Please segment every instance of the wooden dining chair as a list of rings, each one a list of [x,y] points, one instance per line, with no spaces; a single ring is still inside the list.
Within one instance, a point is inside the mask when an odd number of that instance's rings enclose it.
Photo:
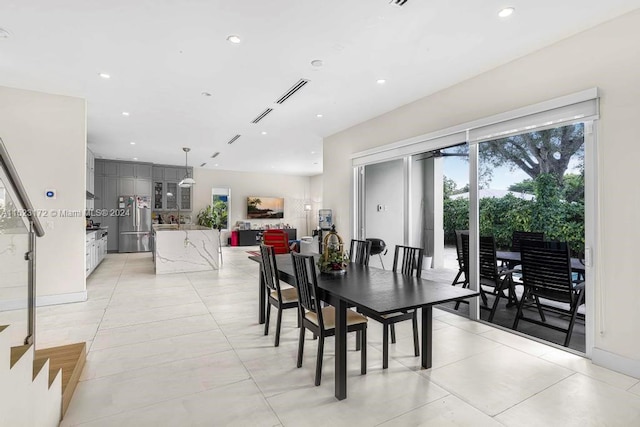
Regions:
[[[540,320],[525,316],[523,308],[527,302],[527,298],[521,298],[518,304],[518,311],[512,329],[517,330],[519,322],[523,320],[566,333],[563,345],[568,347],[580,305],[584,303],[584,282],[575,285],[572,278],[570,251],[568,245],[555,242],[523,242],[521,246],[521,254],[523,282],[526,294],[534,301],[539,310]],[[544,311],[558,312],[569,316],[569,322],[566,328],[546,322]],[[564,304],[566,308],[551,304],[554,302]]]
[[[349,254],[350,258],[350,262],[356,263],[362,265],[368,266],[369,262],[371,247],[372,242],[368,240],[360,240],[352,239],[350,245],[350,249]]]
[[[278,272],[274,248],[267,245],[260,245],[260,252],[262,260],[261,264],[262,274],[267,293],[267,300],[264,335],[268,335],[271,307],[272,305],[278,310],[277,317],[275,341],[275,347],[279,346],[282,317],[282,311],[286,309],[298,308],[298,296],[296,288],[292,288],[281,289]],[[300,326],[300,320],[298,316],[298,326]]]
[[[417,358],[420,354],[418,335],[418,331],[417,310],[411,310],[381,315],[369,311],[365,309],[360,309],[360,311],[373,320],[377,321],[383,325],[383,369],[388,369],[389,349],[389,331],[391,336],[391,342],[396,344],[395,324],[404,321],[411,320],[413,328],[414,353]],[[396,245],[394,254],[393,271],[416,277],[421,277],[421,269],[424,250],[420,248],[398,245]]]
[[[318,287],[314,256],[291,252],[295,281],[298,291],[298,304],[301,323],[298,351],[297,365],[299,369],[302,365],[306,329],[308,329],[318,337],[318,343],[315,380],[315,385],[319,386],[321,381],[324,341],[325,337],[335,336],[335,308],[331,306],[322,307]],[[367,321],[366,317],[352,310],[347,310],[347,332],[359,332],[361,352],[361,374],[366,374],[366,341]]]

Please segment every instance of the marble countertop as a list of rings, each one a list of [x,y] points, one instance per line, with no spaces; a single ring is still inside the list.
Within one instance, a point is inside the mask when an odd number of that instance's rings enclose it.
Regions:
[[[179,229],[177,224],[154,224],[153,227],[154,231],[158,232],[159,231],[178,231],[209,230],[213,230],[210,228],[198,225],[190,224],[181,224]]]

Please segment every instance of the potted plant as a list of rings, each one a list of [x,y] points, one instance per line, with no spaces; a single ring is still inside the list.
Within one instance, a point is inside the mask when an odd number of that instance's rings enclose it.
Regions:
[[[333,226],[331,231],[326,235],[323,241],[323,247],[324,249],[318,260],[318,266],[321,272],[325,274],[342,274],[346,273],[347,264],[349,260],[348,256],[344,251],[344,247],[342,239],[335,230],[335,226]]]
[[[223,229],[228,229],[228,214],[227,203],[221,200],[216,200],[214,203],[201,210],[197,216],[197,221],[199,225],[210,228]]]

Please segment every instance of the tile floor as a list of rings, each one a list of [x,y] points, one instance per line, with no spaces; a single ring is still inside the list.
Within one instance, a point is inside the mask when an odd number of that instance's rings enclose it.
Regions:
[[[263,336],[263,326],[257,323],[258,265],[247,259],[246,248],[224,248],[224,268],[215,272],[154,276],[150,254],[110,254],[87,281],[88,302],[38,309],[39,347],[82,341],[88,342],[87,364],[62,426],[282,426],[317,426],[500,425],[625,426],[640,425],[640,381],[593,365],[587,359],[443,311],[434,309],[434,368],[426,370],[419,369],[419,358],[413,357],[410,324],[398,326],[398,343],[392,346],[389,370],[381,370],[381,325],[370,323],[368,375],[359,375],[359,352],[349,351],[348,400],[338,402],[333,395],[333,339],[327,339],[322,386],[313,387],[316,345],[308,333],[303,369],[296,369],[297,334],[295,310],[285,310],[280,348],[273,347],[274,323],[269,336]],[[353,350],[354,338],[348,343]]]

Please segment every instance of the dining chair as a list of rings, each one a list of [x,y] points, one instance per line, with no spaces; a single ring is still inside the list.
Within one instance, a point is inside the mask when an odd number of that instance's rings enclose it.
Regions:
[[[371,246],[371,241],[366,240],[362,240],[352,239],[350,245],[350,249],[349,254],[350,258],[350,262],[356,263],[361,265],[368,266],[369,262]]]
[[[411,320],[413,329],[414,353],[417,358],[420,354],[418,335],[418,331],[417,310],[411,310],[381,315],[369,311],[364,308],[359,310],[371,319],[381,323],[383,327],[383,369],[388,369],[389,349],[389,331],[391,336],[391,342],[395,344],[396,342],[395,324],[404,321]],[[420,248],[398,245],[395,246],[394,259],[392,271],[421,278],[421,268],[424,249]]]
[[[306,329],[310,330],[318,339],[318,343],[315,380],[315,385],[319,386],[321,381],[324,341],[326,337],[335,335],[335,308],[331,305],[322,308],[318,287],[314,256],[291,252],[295,281],[298,291],[298,304],[301,323],[298,351],[297,365],[299,369],[302,365]],[[361,374],[366,374],[366,341],[367,321],[366,317],[348,308],[347,313],[347,332],[360,332],[359,336],[361,347]]]
[[[575,285],[572,278],[570,251],[568,245],[556,242],[523,242],[521,246],[522,276],[526,294],[534,300],[538,308],[540,320],[529,317],[525,317],[523,308],[528,298],[521,298],[518,304],[518,310],[512,328],[516,331],[520,320],[526,321],[553,329],[565,333],[564,347],[569,345],[579,308],[583,304],[585,287],[583,282]],[[569,316],[569,325],[565,328],[547,322],[543,311],[552,311]],[[552,305],[554,301],[561,304]]]
[[[512,240],[510,250],[513,252],[520,252],[521,246],[522,241],[536,241],[540,242],[544,241],[544,232],[536,232],[516,231],[518,230],[512,232]],[[518,261],[506,262],[506,267],[510,269],[521,269],[520,264]]]
[[[264,335],[268,335],[271,307],[272,305],[278,310],[277,317],[275,341],[275,347],[279,346],[282,319],[282,311],[286,309],[298,308],[298,296],[297,291],[294,287],[282,289],[280,285],[274,247],[266,245],[260,245],[260,252],[262,260],[261,265],[263,280],[267,290],[267,303],[266,310]],[[298,316],[298,328],[300,325],[300,319]]]
[[[289,239],[288,234],[283,230],[277,229],[264,230],[263,235],[263,245],[273,246],[275,254],[285,254],[290,252]]]
[[[458,284],[462,284],[463,289],[464,288],[468,287],[468,262],[465,262],[464,253],[463,255],[462,247],[461,234],[468,234],[468,230],[455,230],[456,243],[456,247],[457,261],[459,266],[459,270],[452,283],[452,287]],[[459,280],[461,276],[463,276],[463,280]]]

